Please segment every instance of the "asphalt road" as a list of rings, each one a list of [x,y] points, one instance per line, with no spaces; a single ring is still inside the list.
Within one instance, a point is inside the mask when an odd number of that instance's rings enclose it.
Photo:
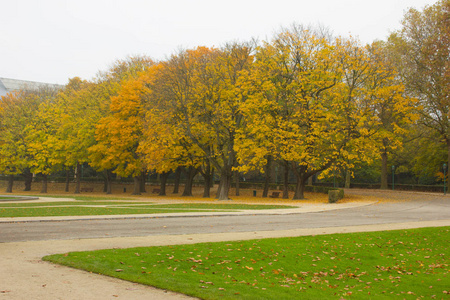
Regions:
[[[434,197],[429,200],[416,200],[405,202],[378,204],[356,208],[314,213],[306,213],[286,215],[254,215],[232,216],[187,217],[153,218],[93,220],[31,222],[15,223],[0,223],[0,243],[26,241],[33,241],[117,237],[146,236],[181,234],[246,232],[257,231],[271,231],[304,228],[315,228],[381,224],[443,220],[450,220],[450,198],[442,197]]]

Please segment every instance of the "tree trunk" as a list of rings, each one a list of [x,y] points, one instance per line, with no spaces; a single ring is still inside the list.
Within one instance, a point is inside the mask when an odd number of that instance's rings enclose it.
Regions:
[[[450,186],[448,178],[450,178],[450,176],[448,174],[448,170],[450,170],[450,139],[448,140],[447,141],[447,147],[448,151],[447,156],[447,169],[445,171],[445,175],[448,177],[445,179],[447,187],[445,187],[445,189],[447,192],[448,194],[448,189]]]
[[[271,178],[271,173],[272,157],[270,154],[267,158],[267,161],[265,169],[265,179],[263,192],[262,197],[264,198],[268,197],[269,187],[270,182]]]
[[[166,194],[166,186],[167,180],[169,173],[170,172],[165,172],[161,174],[160,175],[160,191],[159,195],[161,196],[165,196]]]
[[[307,184],[310,186],[314,185],[313,184],[313,176],[310,176],[308,179]]]
[[[146,182],[147,172],[146,171],[142,172],[142,173],[140,177],[140,192],[142,193],[146,193]]]
[[[77,163],[76,170],[76,179],[75,194],[79,194],[80,193],[81,179],[81,164],[79,163]]]
[[[238,196],[239,196],[240,192],[240,185],[239,187],[240,180],[239,175],[239,171],[236,171],[234,172],[235,176],[235,195]]]
[[[186,174],[186,182],[184,188],[184,190],[182,196],[193,196],[192,191],[193,182],[194,178],[198,171],[198,169],[191,166],[187,169]]]
[[[13,189],[14,175],[9,175],[8,178],[8,182],[6,190],[6,193],[12,193]]]
[[[222,180],[219,179],[219,182],[217,191],[216,198],[218,199],[221,192],[222,186]]]
[[[105,189],[106,194],[111,194],[112,192],[111,175],[111,171],[109,170],[105,170],[105,175],[106,191]]]
[[[212,179],[210,174],[208,175],[204,175],[204,183],[203,198],[209,198],[210,196],[210,186]]]
[[[218,192],[218,200],[232,200],[228,197],[229,195],[229,190],[231,183],[231,171],[226,170],[229,168],[225,167],[222,170],[220,178],[220,188]]]
[[[108,177],[107,170],[104,170],[103,174],[104,178],[103,185],[103,192],[106,193],[107,193],[108,185]]]
[[[388,185],[387,166],[387,152],[385,151],[384,150],[381,154],[382,161],[381,172],[381,185],[380,189],[388,189]]]
[[[204,179],[204,186],[203,197],[205,198],[209,198],[210,196],[210,192],[211,184],[213,177],[213,167],[212,169],[209,161],[206,161],[206,163],[203,167],[199,168],[199,170]]]
[[[43,176],[42,184],[41,193],[47,193],[47,188],[48,184],[47,183],[48,175],[44,175],[43,173],[42,177]]]
[[[31,187],[33,178],[33,175],[28,167],[24,170],[24,174],[25,186],[24,191],[31,191]]]
[[[140,176],[135,176],[133,177],[134,185],[134,190],[132,194],[133,195],[141,195],[141,181]]]
[[[351,180],[351,171],[348,167],[346,170],[345,184],[345,188],[350,188]]]
[[[295,193],[293,199],[294,200],[300,200],[304,199],[305,181],[302,175],[298,175],[296,184]]]
[[[299,200],[304,199],[304,195],[305,185],[307,181],[306,172],[306,167],[302,166],[295,166],[293,163],[293,170],[295,174],[296,178],[296,185],[293,200]]]
[[[288,199],[289,197],[289,163],[286,161],[284,161],[284,178],[283,195],[283,199]]]
[[[69,192],[70,191],[69,187],[70,183],[70,169],[66,169],[65,185],[65,192]]]
[[[173,194],[178,194],[179,192],[179,187],[181,174],[182,168],[178,166],[175,172],[175,180],[174,185]]]

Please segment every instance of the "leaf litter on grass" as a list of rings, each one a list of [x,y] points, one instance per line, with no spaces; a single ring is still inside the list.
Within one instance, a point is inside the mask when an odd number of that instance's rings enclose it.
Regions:
[[[52,261],[83,268],[87,270],[172,290],[207,299],[228,298],[256,299],[261,298],[290,298],[294,297],[313,298],[323,297],[332,298],[360,298],[375,297],[415,299],[419,297],[431,297],[435,295],[444,295],[444,291],[448,291],[449,267],[447,243],[450,227],[409,230],[286,238],[159,247],[106,250],[82,253],[72,253],[51,257]]]

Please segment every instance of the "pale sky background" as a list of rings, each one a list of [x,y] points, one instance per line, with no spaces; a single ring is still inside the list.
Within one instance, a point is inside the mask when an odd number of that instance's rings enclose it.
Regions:
[[[309,25],[320,24],[328,28],[337,36],[356,36],[364,43],[370,43],[376,39],[385,40],[389,33],[400,28],[404,13],[410,6],[422,10],[424,6],[434,4],[438,0],[296,0],[231,0],[225,1],[201,0],[0,0],[0,77],[63,84],[67,83],[68,79],[76,76],[86,79],[91,79],[101,70],[106,70],[115,61],[131,55],[146,55],[158,60],[166,58],[181,48],[192,48],[198,46],[219,46],[231,41],[245,41],[255,38],[262,40],[268,39],[283,26],[287,27],[294,23]]]

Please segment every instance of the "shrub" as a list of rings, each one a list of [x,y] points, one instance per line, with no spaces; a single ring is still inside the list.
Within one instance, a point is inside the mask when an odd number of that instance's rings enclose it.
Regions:
[[[339,191],[337,190],[330,190],[328,193],[329,204],[330,203],[336,203],[339,199]]]

